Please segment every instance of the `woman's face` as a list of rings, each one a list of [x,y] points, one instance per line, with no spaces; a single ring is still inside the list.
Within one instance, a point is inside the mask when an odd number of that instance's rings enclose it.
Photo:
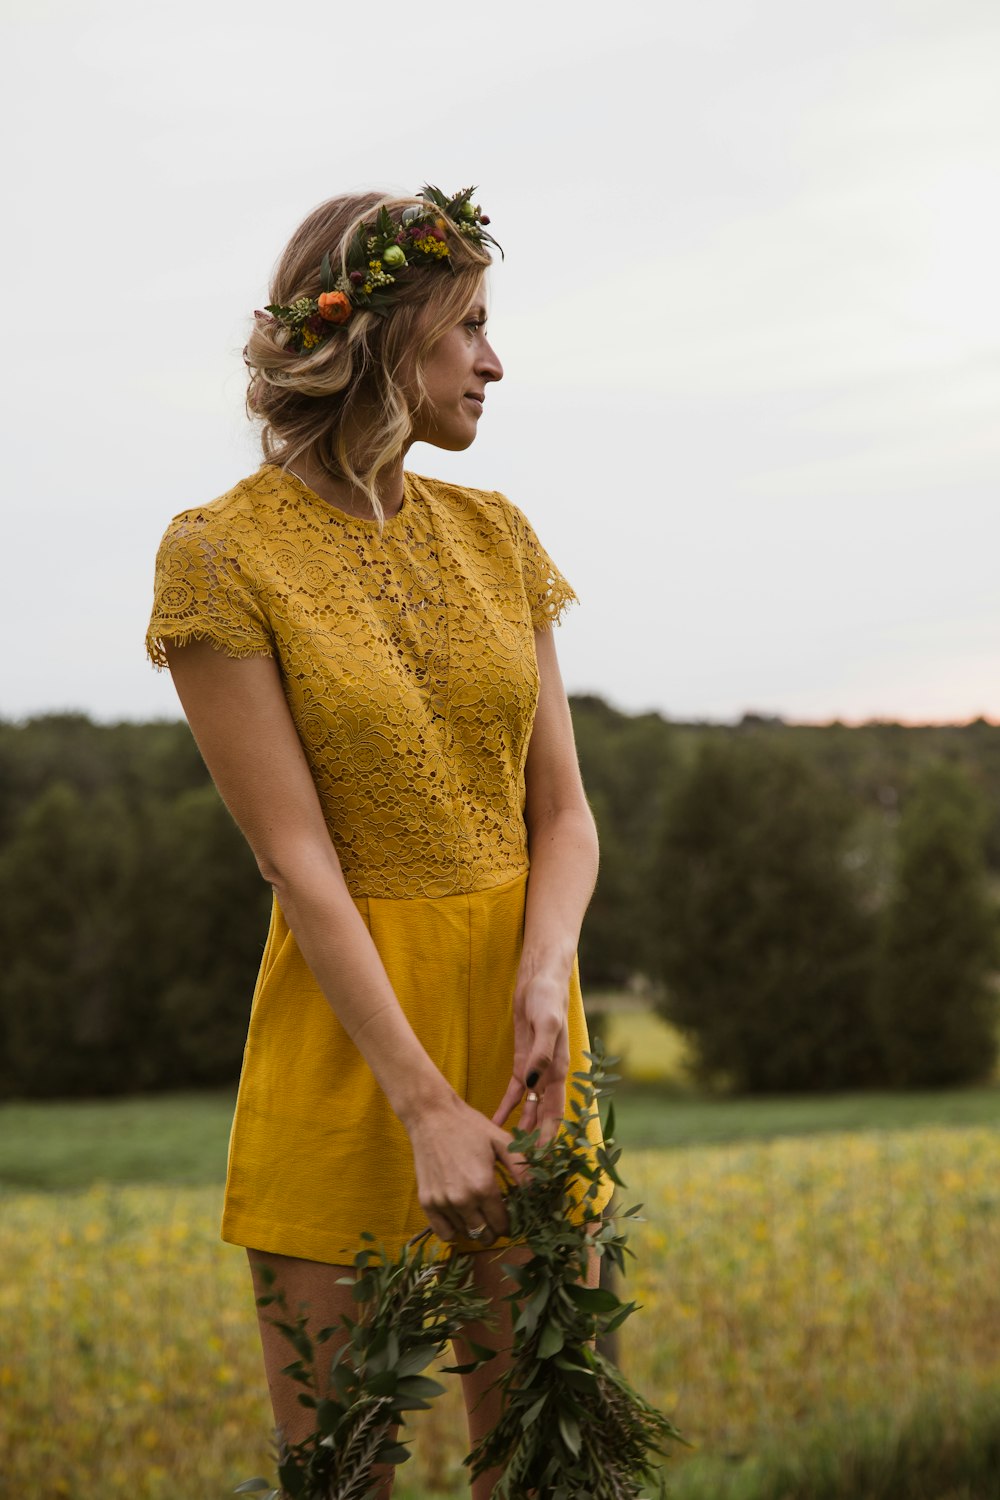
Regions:
[[[426,396],[415,413],[412,441],[423,441],[447,450],[464,450],[474,441],[488,384],[502,379],[503,369],[486,336],[486,312],[483,291],[481,287],[477,297],[462,321],[442,336],[426,358],[423,369]]]

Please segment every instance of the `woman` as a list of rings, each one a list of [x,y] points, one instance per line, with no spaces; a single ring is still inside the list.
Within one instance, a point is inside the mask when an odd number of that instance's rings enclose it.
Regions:
[[[402,469],[413,441],[459,451],[474,442],[487,390],[504,372],[487,339],[484,280],[492,241],[470,189],[450,200],[430,187],[415,199],[365,194],[325,202],[298,228],[278,263],[268,313],[257,313],[247,349],[249,413],[262,423],[263,467],[218,500],[175,517],[161,545],[148,647],[155,663],[169,665],[185,712],[214,780],[274,890],[273,914],[253,1003],[231,1141],[222,1235],[274,1270],[291,1306],[306,1302],[318,1327],[354,1306],[342,1279],[367,1230],[392,1254],[428,1224],[441,1239],[470,1252],[494,1249],[509,1228],[500,1184],[525,1166],[507,1150],[514,1123],[551,1139],[565,1111],[567,1079],[587,1045],[574,951],[596,873],[596,834],[582,788],[550,627],[572,594],[519,511],[501,496],[422,478]],[[287,1376],[288,1347],[263,1316],[261,1332],[276,1423],[290,1443],[308,1435],[309,1417]],[[497,1375],[498,1361],[465,1379],[472,1442],[497,1418],[492,1401],[479,1399]],[[475,1255],[476,1281],[503,1315],[510,1284],[499,1267],[505,1253]],[[484,1474],[472,1489],[483,1500],[494,1480]]]

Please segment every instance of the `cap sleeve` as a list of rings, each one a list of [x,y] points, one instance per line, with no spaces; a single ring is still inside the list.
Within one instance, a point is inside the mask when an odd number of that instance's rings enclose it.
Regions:
[[[533,625],[536,630],[546,630],[559,621],[566,607],[577,600],[575,592],[541,545],[529,521],[516,506],[506,501]]]
[[[232,657],[275,654],[271,632],[249,578],[245,553],[212,515],[195,510],[176,517],[164,534],[156,559],[153,608],[146,639],[146,652],[156,667],[167,666],[164,642],[185,643],[193,639],[207,640]]]

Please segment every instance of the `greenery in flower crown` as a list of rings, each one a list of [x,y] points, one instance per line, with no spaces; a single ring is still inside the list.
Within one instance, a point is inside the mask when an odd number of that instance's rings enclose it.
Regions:
[[[467,188],[450,198],[433,186],[425,185],[417,196],[424,200],[424,206],[415,205],[405,208],[397,221],[382,204],[372,223],[361,223],[347,247],[341,267],[335,272],[327,252],[321,263],[321,291],[318,297],[300,297],[289,305],[268,304],[265,316],[289,329],[291,347],[299,354],[309,352],[337,328],[348,323],[356,310],[364,309],[384,317],[393,303],[393,288],[410,265],[444,265],[453,270],[447,236],[448,223],[478,248],[489,243],[504,252],[485,227],[491,222],[471,200],[476,187]]]
[[[593,1147],[586,1134],[600,1093],[616,1081],[598,1044],[588,1057],[590,1069],[574,1075],[575,1094],[562,1132],[543,1147],[537,1132],[514,1131],[511,1149],[524,1155],[530,1173],[506,1195],[512,1240],[533,1251],[526,1264],[504,1266],[514,1282],[512,1361],[497,1383],[503,1397],[499,1422],[465,1461],[474,1476],[495,1467],[502,1471],[493,1493],[497,1500],[640,1500],[671,1440],[687,1443],[668,1418],[647,1402],[593,1345],[599,1335],[612,1333],[637,1309],[610,1290],[583,1285],[593,1249],[621,1271],[628,1251],[622,1221],[636,1220],[640,1204],[613,1219],[594,1207],[606,1176],[621,1185],[612,1106],[608,1108],[603,1147]],[[285,1314],[277,1325],[299,1355],[287,1371],[307,1388],[299,1399],[317,1411],[314,1435],[279,1452],[279,1481],[292,1500],[365,1500],[376,1493],[372,1465],[403,1462],[410,1452],[389,1434],[407,1410],[424,1408],[443,1387],[421,1374],[464,1324],[487,1321],[491,1310],[470,1285],[472,1255],[457,1253],[436,1259],[423,1246],[428,1230],[392,1261],[381,1251],[365,1249],[357,1257],[353,1297],[363,1305],[363,1316],[309,1338],[304,1312],[292,1323],[280,1294],[265,1295],[259,1305],[277,1304]],[[333,1359],[330,1396],[316,1399],[316,1346],[339,1333],[348,1340]],[[474,1362],[448,1371],[463,1374],[494,1357],[494,1351],[472,1344]],[[270,1489],[261,1477],[239,1486],[237,1494]],[[277,1500],[282,1491],[271,1489],[265,1500]]]

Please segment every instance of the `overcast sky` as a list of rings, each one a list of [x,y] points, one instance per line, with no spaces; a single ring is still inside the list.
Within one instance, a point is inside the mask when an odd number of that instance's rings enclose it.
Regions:
[[[679,718],[733,719],[748,710],[804,719],[1000,717],[1000,596],[998,592],[1000,348],[1000,10],[994,0],[727,0],[606,7],[522,2],[488,6],[177,1],[162,9],[111,0],[3,0],[6,140],[18,143],[6,177],[3,546],[0,561],[4,638],[0,718],[75,707],[101,718],[177,716],[171,681],[146,665],[142,651],[156,542],[172,514],[224,492],[259,461],[243,408],[242,343],[284,239],[317,201],[348,188],[476,185],[508,258],[492,275],[491,337],[507,369],[466,455],[413,448],[409,468],[509,493],[581,595],[559,638],[567,686]]]

